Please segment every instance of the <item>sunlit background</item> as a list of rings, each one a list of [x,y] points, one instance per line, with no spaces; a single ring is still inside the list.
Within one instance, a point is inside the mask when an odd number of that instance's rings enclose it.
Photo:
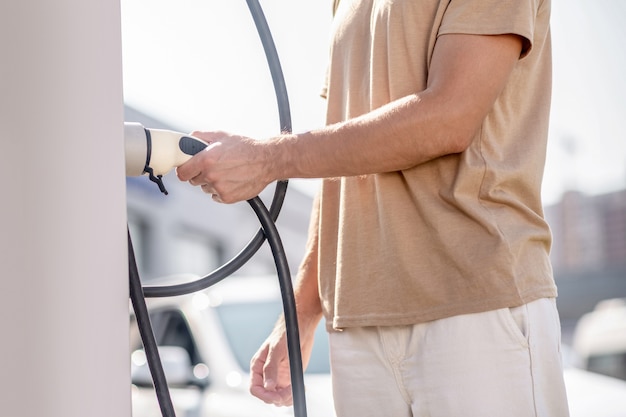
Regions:
[[[592,311],[601,300],[626,296],[626,135],[623,128],[626,115],[626,0],[552,0],[552,27],[554,80],[551,124],[543,191],[546,215],[554,234],[553,263],[560,293],[559,300],[564,342],[575,345],[574,329],[583,315]],[[182,131],[203,130],[225,130],[263,139],[279,132],[277,107],[266,59],[245,0],[122,0],[124,101],[131,110],[127,115]],[[326,69],[328,32],[331,21],[331,1],[263,0],[261,4],[271,29],[282,64],[290,100],[294,132],[303,131],[324,125],[325,103],[319,96]],[[210,226],[162,227],[163,217],[159,219],[159,236],[169,235],[178,240],[172,269],[180,268],[182,260],[203,269],[215,266],[229,256],[226,242],[239,239],[241,223],[257,224],[252,215],[244,211],[236,215],[237,233],[210,236]],[[303,216],[287,215],[290,227],[283,228],[288,247],[293,253],[292,268],[297,267],[297,256],[303,249],[307,212],[316,181],[290,181],[303,197],[297,202],[287,201],[285,208]],[[167,251],[150,256],[150,218],[142,213],[150,205],[141,203],[134,193],[129,199],[131,226],[143,234],[143,268],[149,277],[157,276]],[[601,360],[599,371],[626,379],[626,331],[608,327],[612,334],[622,334],[620,357]],[[232,221],[232,207],[219,207],[211,206],[212,217]],[[162,210],[191,210],[191,203],[160,203]],[[271,272],[271,263],[251,268],[255,272]],[[145,193],[138,182],[130,182],[129,195],[140,189]]]

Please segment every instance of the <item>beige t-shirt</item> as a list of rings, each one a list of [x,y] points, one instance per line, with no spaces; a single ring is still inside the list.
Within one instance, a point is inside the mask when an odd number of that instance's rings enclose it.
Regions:
[[[456,33],[489,35],[515,33],[526,39],[524,51],[508,82],[469,148],[461,154],[448,155],[404,171],[323,181],[322,185],[319,254],[320,290],[325,316],[330,327],[414,324],[455,315],[520,305],[539,298],[557,296],[548,256],[552,235],[543,217],[540,193],[545,157],[551,89],[550,0],[341,0],[334,22],[327,90],[328,124],[354,117],[425,88],[433,49],[438,35]]]

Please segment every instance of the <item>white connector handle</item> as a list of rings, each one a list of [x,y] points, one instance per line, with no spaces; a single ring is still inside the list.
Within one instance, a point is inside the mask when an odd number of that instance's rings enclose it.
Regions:
[[[146,172],[146,168],[150,168],[154,176],[164,175],[174,168],[180,166],[194,155],[205,148],[207,143],[197,138],[176,131],[157,129],[146,129],[141,124],[126,122],[124,126],[125,142],[126,176],[139,176]]]
[[[196,153],[206,148],[207,143],[197,138],[174,131],[157,129],[148,129],[151,139],[151,152],[149,166],[153,171],[153,175],[164,175],[172,169],[181,165],[188,160]]]

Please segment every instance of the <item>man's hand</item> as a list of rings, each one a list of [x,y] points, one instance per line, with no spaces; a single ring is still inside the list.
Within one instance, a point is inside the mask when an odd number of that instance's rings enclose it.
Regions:
[[[270,335],[251,360],[250,367],[250,393],[264,402],[278,406],[288,406],[293,404],[291,379],[287,341],[284,318],[281,318]],[[319,313],[311,315],[301,314],[298,321],[303,368],[306,369],[310,359],[314,342],[315,331],[320,317]]]
[[[286,335],[283,324],[275,329],[251,360],[250,371],[250,393],[268,404],[273,404],[277,406],[288,406],[292,404],[292,395],[291,380]]]
[[[205,193],[210,194],[215,201],[226,203],[233,203],[250,199],[257,196],[268,184],[275,180],[270,173],[272,164],[269,152],[263,142],[257,141],[246,137],[231,135],[224,132],[193,132],[192,135],[210,143],[205,150],[197,154],[176,170],[178,178],[182,181],[186,181],[195,186],[200,186]]]

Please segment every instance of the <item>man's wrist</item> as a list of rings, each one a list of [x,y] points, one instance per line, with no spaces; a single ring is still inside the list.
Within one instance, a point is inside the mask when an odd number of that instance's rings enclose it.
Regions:
[[[297,170],[297,152],[296,147],[297,135],[293,134],[284,134],[278,137],[277,137],[272,140],[271,161],[277,180],[281,180],[299,177]]]

